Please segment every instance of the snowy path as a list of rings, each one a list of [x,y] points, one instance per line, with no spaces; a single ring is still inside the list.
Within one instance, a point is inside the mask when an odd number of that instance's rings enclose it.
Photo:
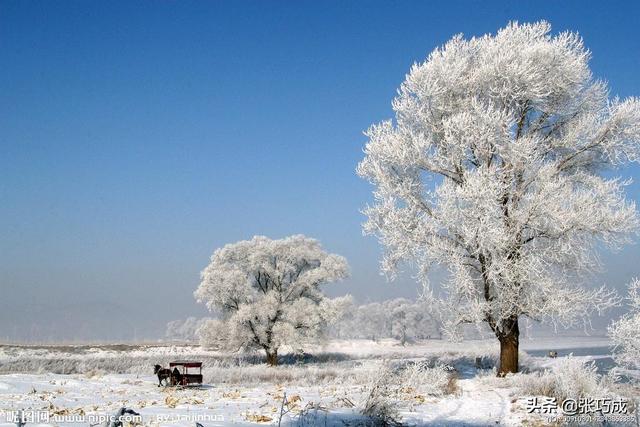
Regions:
[[[483,388],[472,378],[458,381],[460,391],[457,396],[447,397],[425,405],[421,409],[420,414],[412,414],[406,419],[410,424],[442,426],[516,426],[521,425],[521,418],[511,412],[511,389],[505,388],[495,388],[491,389]]]

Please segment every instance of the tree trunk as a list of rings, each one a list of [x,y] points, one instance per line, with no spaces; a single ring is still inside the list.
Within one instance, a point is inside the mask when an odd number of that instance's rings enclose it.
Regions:
[[[498,372],[498,376],[502,377],[509,373],[514,373],[518,372],[519,333],[518,319],[516,316],[505,323],[504,332],[497,334],[500,344],[500,364]]]
[[[277,353],[277,349],[275,350],[269,350],[265,349],[266,355],[266,360],[268,365],[273,366],[277,366],[278,362]]]

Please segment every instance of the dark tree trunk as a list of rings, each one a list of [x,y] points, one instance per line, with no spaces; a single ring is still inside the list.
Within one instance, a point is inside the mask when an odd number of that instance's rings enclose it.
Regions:
[[[271,350],[265,349],[266,355],[266,360],[268,365],[273,366],[277,366],[278,362],[277,353],[277,349],[275,350]]]
[[[498,376],[502,377],[509,373],[514,373],[518,372],[519,333],[518,318],[514,317],[505,322],[503,330],[504,331],[496,333],[500,343],[500,365],[498,371]]]

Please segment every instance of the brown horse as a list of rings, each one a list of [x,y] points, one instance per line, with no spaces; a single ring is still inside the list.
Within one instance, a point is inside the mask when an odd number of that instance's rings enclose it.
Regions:
[[[159,383],[158,387],[162,386],[161,385],[164,380],[165,384],[166,387],[169,383],[171,378],[171,370],[166,368],[162,368],[162,366],[156,364],[154,367],[154,374],[157,374]]]

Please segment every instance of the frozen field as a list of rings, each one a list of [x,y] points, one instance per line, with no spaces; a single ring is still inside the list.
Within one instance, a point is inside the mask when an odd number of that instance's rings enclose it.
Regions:
[[[259,354],[246,356],[226,355],[191,346],[118,346],[0,347],[0,421],[0,426],[16,425],[6,417],[16,410],[43,411],[50,415],[48,425],[96,425],[123,406],[140,412],[143,425],[182,426],[200,422],[203,426],[265,424],[298,425],[364,425],[372,421],[361,414],[373,387],[379,385],[384,372],[404,369],[420,361],[431,368],[430,374],[413,378],[393,389],[388,398],[400,422],[409,425],[547,425],[542,415],[526,413],[527,394],[522,392],[520,374],[515,378],[497,379],[490,367],[495,361],[498,346],[491,340],[456,343],[434,340],[403,347],[390,340],[378,342],[353,340],[332,342],[325,347],[312,350],[302,359],[284,356],[281,366],[270,368],[263,364]],[[613,367],[607,340],[596,338],[563,338],[523,340],[521,364],[534,372],[560,364],[566,354],[573,353],[573,359],[594,360],[601,374]],[[203,361],[205,386],[198,388],[178,389],[158,387],[152,366],[157,363],[164,365],[175,359],[194,359]],[[616,393],[633,398],[638,397],[638,391],[629,381],[614,385]],[[551,349],[559,351],[558,359],[546,358],[546,352]],[[475,368],[475,357],[481,357],[485,369]],[[454,372],[442,372],[441,363],[455,368]]]

